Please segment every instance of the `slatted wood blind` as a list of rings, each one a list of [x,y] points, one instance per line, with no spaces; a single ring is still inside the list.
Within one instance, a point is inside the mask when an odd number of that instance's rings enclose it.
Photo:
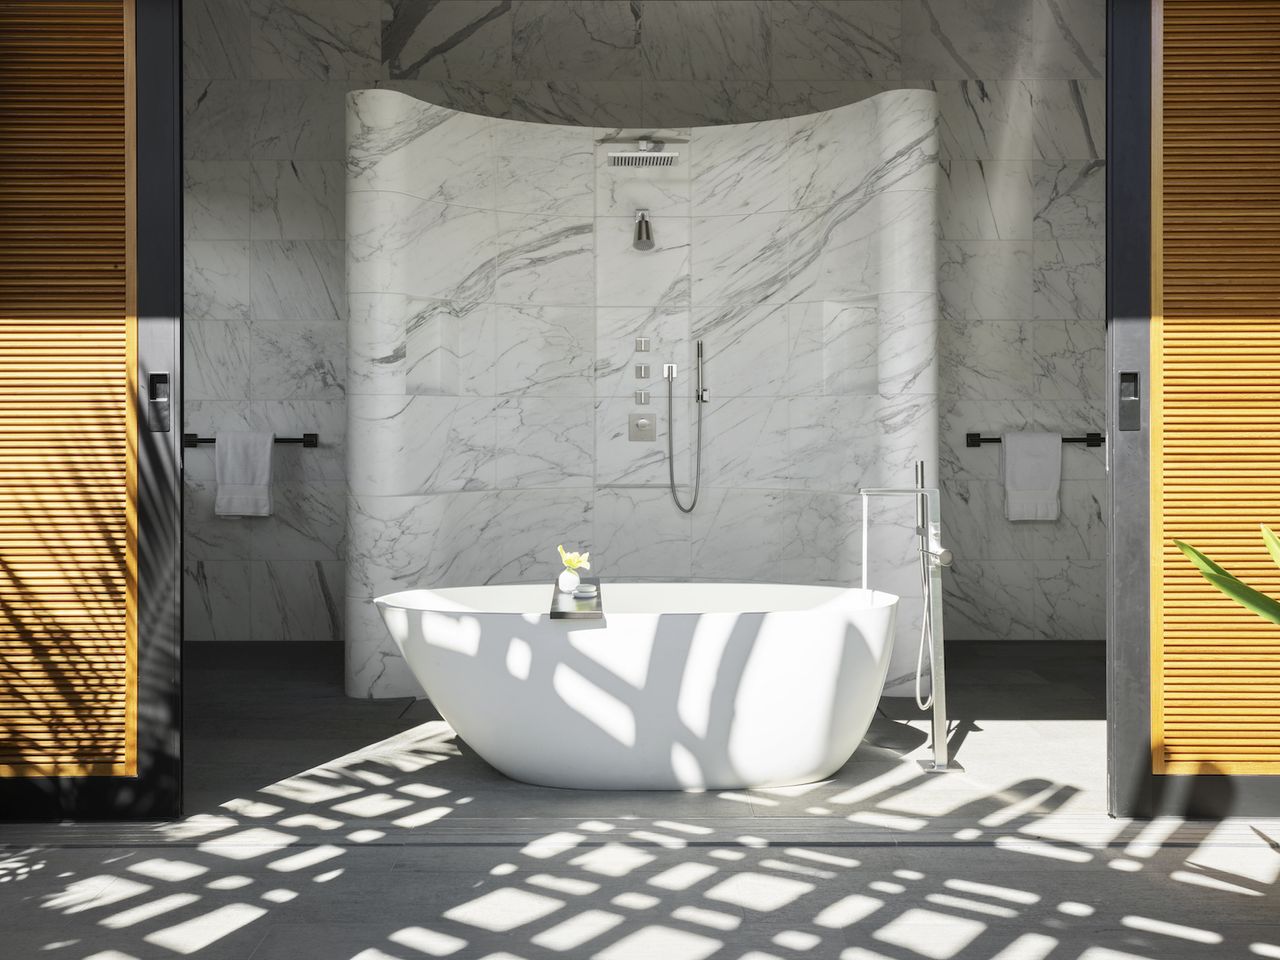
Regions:
[[[136,547],[133,388],[134,352],[132,28],[131,0],[0,0],[0,775],[127,775],[135,772]]]
[[[1153,60],[1161,65],[1155,79],[1154,289],[1152,446],[1153,454],[1153,760],[1155,773],[1280,773],[1280,627],[1266,622],[1216,592],[1172,545],[1175,538],[1190,542],[1257,588],[1280,598],[1280,574],[1261,544],[1259,523],[1280,527],[1280,4],[1250,0],[1164,0]]]

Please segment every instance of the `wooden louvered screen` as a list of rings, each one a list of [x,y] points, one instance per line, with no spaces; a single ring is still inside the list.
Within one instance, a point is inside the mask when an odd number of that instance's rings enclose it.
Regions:
[[[1280,575],[1259,538],[1261,522],[1280,528],[1280,5],[1246,0],[1163,0],[1162,32],[1156,38],[1155,126],[1153,195],[1154,277],[1152,450],[1153,456],[1153,758],[1155,773],[1280,773],[1280,629],[1237,606],[1206,583],[1172,544],[1173,538],[1187,540],[1260,589],[1280,598]]]
[[[134,345],[132,0],[0,0],[0,775],[130,775],[135,773],[135,554]]]

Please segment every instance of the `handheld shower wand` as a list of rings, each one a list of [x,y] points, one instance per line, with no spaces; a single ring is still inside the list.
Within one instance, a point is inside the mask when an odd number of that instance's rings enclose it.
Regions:
[[[697,504],[700,490],[700,483],[702,448],[703,405],[709,402],[709,389],[704,386],[704,344],[700,338],[696,343],[696,386],[695,401],[697,405],[697,443],[695,463],[695,478],[692,498],[687,506],[681,502],[676,486],[674,464],[674,382],[677,372],[677,364],[665,364],[663,373],[667,382],[668,404],[668,424],[667,428],[668,448],[669,482],[670,492],[677,508],[684,513],[691,513]]]

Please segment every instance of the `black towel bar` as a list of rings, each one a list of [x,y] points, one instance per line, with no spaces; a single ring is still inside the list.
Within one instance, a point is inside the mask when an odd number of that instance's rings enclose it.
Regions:
[[[308,448],[317,448],[319,444],[317,433],[305,433],[300,437],[276,437],[274,441],[277,444],[296,444]],[[190,433],[183,433],[183,448],[193,448],[199,445],[216,443],[216,438],[210,437],[203,437]]]
[[[1062,437],[1062,443],[1080,443],[1092,447],[1101,447],[1105,441],[1104,434],[1097,432],[1090,432],[1080,437]],[[998,444],[1002,442],[1001,437],[984,437],[977,433],[966,433],[966,447],[978,447],[983,444]]]

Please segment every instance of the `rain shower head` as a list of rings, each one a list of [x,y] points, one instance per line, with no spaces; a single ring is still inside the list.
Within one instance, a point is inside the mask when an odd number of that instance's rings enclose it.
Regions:
[[[641,139],[635,143],[636,149],[628,151],[609,151],[608,156],[609,167],[666,167],[673,166],[680,154],[676,151],[665,151],[663,142],[647,139]]]
[[[643,151],[608,152],[608,162],[610,167],[669,167],[674,165],[679,155],[678,152],[656,151],[647,152]]]

